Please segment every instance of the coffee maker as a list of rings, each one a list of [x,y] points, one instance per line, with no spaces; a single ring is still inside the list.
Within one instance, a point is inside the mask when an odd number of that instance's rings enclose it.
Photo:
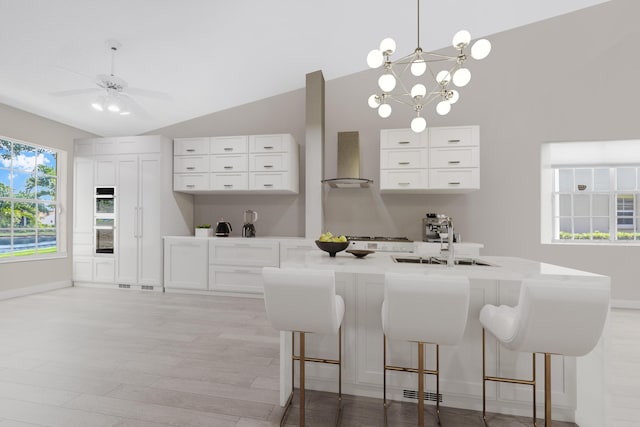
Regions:
[[[423,239],[424,242],[441,242],[441,235],[446,235],[448,232],[448,218],[446,215],[433,213],[427,213],[425,218],[422,219],[422,223]]]
[[[246,210],[243,215],[244,217],[244,224],[242,230],[242,237],[256,237],[256,231],[254,223],[258,218],[258,213],[252,210]]]

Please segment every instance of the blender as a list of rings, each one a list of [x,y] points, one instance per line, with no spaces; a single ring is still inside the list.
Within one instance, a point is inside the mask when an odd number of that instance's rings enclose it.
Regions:
[[[242,230],[242,237],[255,237],[256,233],[254,222],[258,220],[258,213],[252,210],[245,210],[244,213],[244,224]]]

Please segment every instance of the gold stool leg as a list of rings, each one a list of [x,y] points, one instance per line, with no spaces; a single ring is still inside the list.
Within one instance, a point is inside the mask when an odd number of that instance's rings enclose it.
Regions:
[[[552,427],[551,408],[551,356],[549,353],[545,353],[545,427]]]
[[[418,383],[418,427],[424,427],[424,345],[422,342],[418,342],[418,376],[419,374]]]
[[[300,370],[300,382],[299,386],[300,394],[299,392],[300,400],[300,415],[299,426],[304,427],[305,423],[305,333],[300,331]]]
[[[485,330],[483,327],[482,332],[482,366],[483,382],[482,386],[483,404],[483,412],[482,414],[483,422],[487,427],[486,414],[486,383],[487,379],[486,372],[485,353],[486,355],[485,344]]]
[[[339,371],[339,388],[338,405],[338,409],[336,417],[335,426],[337,427],[340,423],[342,415],[342,326],[340,326],[338,335],[339,343],[338,365]]]

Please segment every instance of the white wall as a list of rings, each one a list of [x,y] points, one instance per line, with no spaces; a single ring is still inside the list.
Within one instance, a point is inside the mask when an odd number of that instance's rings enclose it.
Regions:
[[[550,141],[636,139],[640,137],[637,101],[640,97],[640,83],[636,76],[640,67],[640,58],[635,54],[640,33],[635,19],[640,15],[640,1],[618,0],[489,37],[494,47],[491,55],[482,62],[471,61],[472,82],[461,91],[461,98],[448,116],[426,115],[430,126],[480,124],[481,150],[481,190],[465,195],[380,195],[377,189],[379,177],[379,129],[408,127],[412,115],[398,104],[390,119],[381,119],[367,105],[367,98],[376,91],[377,71],[367,71],[326,82],[325,177],[335,176],[337,131],[360,131],[361,175],[375,180],[376,184],[368,190],[325,190],[325,228],[335,233],[373,235],[403,235],[419,241],[421,219],[428,211],[453,215],[456,228],[464,240],[485,243],[484,254],[520,256],[605,274],[613,277],[613,299],[634,300],[640,307],[639,264],[640,247],[553,246],[540,244],[540,143]],[[303,89],[154,131],[172,137],[283,132],[293,133],[304,156],[304,93]],[[239,229],[243,209],[259,210],[258,234],[304,236],[304,196],[196,196],[195,222],[214,222],[222,215]],[[362,57],[364,66],[366,52],[353,52]]]
[[[33,286],[62,282],[70,282],[72,277],[72,207],[73,199],[72,194],[73,172],[73,139],[92,136],[92,134],[10,107],[0,104],[0,134],[36,144],[67,151],[67,205],[64,213],[67,225],[67,257],[63,258],[43,260],[0,263],[0,292]]]

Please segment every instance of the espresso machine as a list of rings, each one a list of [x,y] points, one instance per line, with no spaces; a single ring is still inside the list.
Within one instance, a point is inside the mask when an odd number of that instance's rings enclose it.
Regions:
[[[425,218],[422,219],[423,242],[442,242],[441,238],[448,235],[449,229],[449,217],[443,214],[427,213]]]
[[[254,223],[258,218],[258,213],[252,210],[246,210],[243,215],[244,223],[242,230],[242,237],[256,237],[256,231]]]

